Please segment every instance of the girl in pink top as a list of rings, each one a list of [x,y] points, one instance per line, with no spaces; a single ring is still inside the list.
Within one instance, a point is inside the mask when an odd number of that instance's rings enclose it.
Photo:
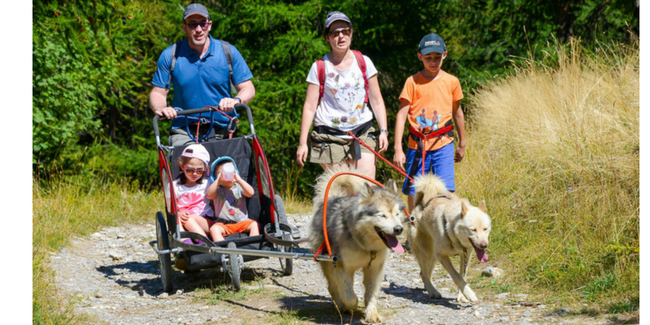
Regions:
[[[210,156],[206,149],[200,144],[193,144],[185,148],[180,158],[179,165],[181,173],[173,182],[177,206],[177,212],[183,227],[188,231],[197,233],[207,237],[207,233],[209,230],[208,220],[203,217],[206,209],[211,210],[206,199],[205,193],[211,182],[209,176],[209,167]]]

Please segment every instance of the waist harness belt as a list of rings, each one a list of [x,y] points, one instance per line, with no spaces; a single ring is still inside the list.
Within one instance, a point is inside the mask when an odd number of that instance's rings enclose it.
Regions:
[[[313,129],[314,132],[319,133],[337,136],[349,135],[347,131],[343,131],[327,126],[315,126]],[[373,125],[373,121],[371,120],[367,122],[350,131],[358,138],[362,135],[366,133]],[[359,160],[361,157],[361,150],[359,141],[353,138],[348,141],[352,141],[354,145],[355,155],[355,160]],[[329,142],[311,137],[311,142],[318,143],[322,146]]]
[[[440,137],[445,135],[449,137],[453,137],[453,125],[451,120],[446,123],[444,127],[435,131],[425,134],[418,131],[411,126],[409,126],[409,132],[412,139],[418,143],[417,151],[415,157],[422,156],[422,173],[424,176],[424,163],[426,151],[424,148],[424,141],[436,138],[435,142],[439,141]],[[409,171],[409,177],[413,179],[417,171],[417,165],[414,160]],[[405,193],[408,194],[412,185],[412,182],[407,182],[405,189]]]

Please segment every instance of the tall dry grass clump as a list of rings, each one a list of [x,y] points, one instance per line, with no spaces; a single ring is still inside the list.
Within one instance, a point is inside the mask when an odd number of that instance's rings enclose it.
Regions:
[[[639,288],[639,44],[602,44],[594,51],[585,50],[579,41],[574,40],[565,45],[555,44],[543,59],[531,59],[515,64],[514,74],[487,85],[474,96],[471,105],[468,155],[466,160],[457,165],[457,186],[461,192],[476,199],[486,198],[494,220],[491,255],[507,261],[514,281],[557,293],[554,298],[566,297],[602,303],[611,311],[638,309]]]

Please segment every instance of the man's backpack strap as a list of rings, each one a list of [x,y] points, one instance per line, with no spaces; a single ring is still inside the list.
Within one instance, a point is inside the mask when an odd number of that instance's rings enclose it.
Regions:
[[[237,93],[233,80],[234,80],[234,75],[232,66],[233,58],[231,49],[230,44],[226,41],[220,39],[223,51],[227,62],[229,73],[229,86],[232,92]],[[172,46],[171,59],[171,64],[167,83],[165,86],[166,89],[169,89],[171,85],[172,75],[180,51],[179,49],[183,40],[177,42]]]
[[[234,86],[234,75],[232,67],[233,58],[232,53],[230,46],[230,45],[227,41],[221,40],[220,39],[221,42],[223,51],[227,62],[229,73],[229,83],[231,92],[237,93],[237,89]]]
[[[364,100],[364,104],[368,102],[369,89],[369,85],[367,75],[366,73],[367,69],[365,60],[361,52],[356,50],[352,50],[353,54],[354,54],[357,61],[357,63],[362,73],[363,79],[364,79],[366,94]]]
[[[171,63],[170,70],[168,76],[168,80],[165,86],[166,89],[170,89],[171,85],[172,75],[176,62],[176,60],[179,55],[180,50],[179,49],[183,40],[177,42],[172,46],[171,59]]]

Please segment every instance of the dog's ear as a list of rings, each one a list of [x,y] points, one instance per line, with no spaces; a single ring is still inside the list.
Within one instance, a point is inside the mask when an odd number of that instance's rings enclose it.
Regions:
[[[366,182],[363,186],[359,191],[358,194],[362,200],[370,200],[374,193],[374,189]]]
[[[398,187],[396,183],[393,179],[389,179],[384,186],[384,188],[395,193],[399,193]]]
[[[461,204],[462,210],[461,216],[464,217],[468,212],[468,207],[465,201],[466,200],[461,200]]]
[[[486,209],[486,205],[485,200],[482,200],[478,208],[479,208],[479,210],[485,213],[487,213]]]

